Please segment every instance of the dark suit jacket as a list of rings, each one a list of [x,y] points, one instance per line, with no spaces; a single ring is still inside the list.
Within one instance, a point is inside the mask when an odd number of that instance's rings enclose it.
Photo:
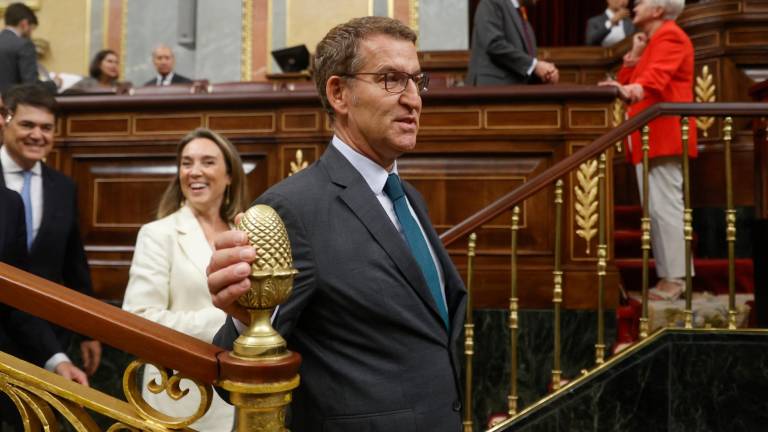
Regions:
[[[8,29],[0,30],[0,93],[4,94],[11,86],[22,83],[29,83],[36,82],[38,78],[38,73],[35,47],[31,40],[17,36],[15,33]]]
[[[536,56],[536,41],[534,32],[530,24],[521,17],[519,12],[512,4],[510,0],[482,0],[477,7],[474,19],[474,26],[471,51],[467,81],[467,85],[492,85],[523,84],[539,81],[532,73],[529,77],[527,72]],[[530,53],[526,48],[524,32],[526,28],[532,44]]]
[[[65,175],[42,164],[43,198],[43,215],[39,230],[29,253],[28,269],[31,273],[80,292],[87,295],[93,295],[90,274],[79,230],[79,223],[76,187],[73,181]],[[72,334],[71,332],[58,326],[53,326],[62,347],[68,347]],[[0,185],[5,186],[2,166],[0,166]]]
[[[171,80],[171,84],[184,84],[193,82],[194,81],[184,76],[175,72]],[[149,80],[143,86],[156,86],[157,80],[157,75]]]
[[[609,34],[610,29],[606,28],[605,23],[609,18],[606,12],[588,19],[586,33],[586,45],[601,46],[603,39]],[[630,37],[635,33],[635,28],[632,22],[631,18],[625,18],[621,22],[626,37]]]
[[[289,349],[301,353],[303,360],[300,371],[302,383],[293,396],[291,430],[296,432],[315,431],[333,432],[342,431],[456,432],[460,430],[461,417],[458,339],[462,330],[466,304],[466,289],[429,220],[423,199],[413,187],[404,182],[405,192],[422,224],[442,266],[451,328],[447,332],[419,268],[410,251],[365,180],[339,151],[330,146],[319,161],[269,189],[256,202],[271,205],[282,216],[289,234],[295,266],[299,271],[291,298],[280,308],[274,326],[287,338]],[[213,342],[230,349],[237,331],[230,317]]]
[[[0,350],[4,351],[41,366],[51,357],[55,354],[63,351],[52,329],[48,323],[38,318],[15,309],[7,305],[0,303]],[[24,209],[22,201],[18,194],[4,187],[0,187],[0,260],[15,267],[25,269],[27,261]]]

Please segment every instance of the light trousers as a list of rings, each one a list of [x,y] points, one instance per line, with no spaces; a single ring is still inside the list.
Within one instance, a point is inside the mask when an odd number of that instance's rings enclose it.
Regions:
[[[684,213],[683,184],[681,157],[660,157],[649,160],[649,214],[651,221],[651,239],[653,255],[655,259],[657,276],[666,279],[685,278],[685,246],[683,217]],[[642,164],[636,164],[636,172],[641,202],[643,198],[643,171]]]

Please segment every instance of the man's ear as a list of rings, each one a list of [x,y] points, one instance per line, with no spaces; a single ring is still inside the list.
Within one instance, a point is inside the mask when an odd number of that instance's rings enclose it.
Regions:
[[[326,83],[326,95],[330,105],[336,113],[343,114],[347,113],[349,105],[349,97],[348,88],[346,85],[346,80],[338,76],[334,75],[329,78]]]

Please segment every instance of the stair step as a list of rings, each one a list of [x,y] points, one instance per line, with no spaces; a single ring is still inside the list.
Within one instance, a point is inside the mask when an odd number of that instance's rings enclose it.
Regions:
[[[642,207],[635,205],[614,206],[614,230],[639,230],[642,214]]]
[[[693,279],[693,291],[710,292],[717,294],[728,294],[728,259],[695,258],[694,263],[695,275]],[[625,291],[641,291],[642,271],[642,258],[619,258],[614,261],[619,270]],[[754,293],[753,264],[752,259],[735,259],[735,287],[737,293]],[[652,258],[649,262],[650,276],[649,286],[654,286],[658,280],[655,270],[655,262]]]

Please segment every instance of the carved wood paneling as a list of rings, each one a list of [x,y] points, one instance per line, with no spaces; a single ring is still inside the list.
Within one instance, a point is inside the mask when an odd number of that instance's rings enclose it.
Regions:
[[[528,107],[517,107],[495,108],[485,110],[485,128],[490,129],[559,129],[561,126],[561,112],[560,107],[538,107],[530,106]]]
[[[274,112],[254,113],[245,113],[231,112],[229,113],[218,113],[208,114],[206,118],[206,123],[208,127],[221,133],[267,133],[276,131],[276,116]]]

